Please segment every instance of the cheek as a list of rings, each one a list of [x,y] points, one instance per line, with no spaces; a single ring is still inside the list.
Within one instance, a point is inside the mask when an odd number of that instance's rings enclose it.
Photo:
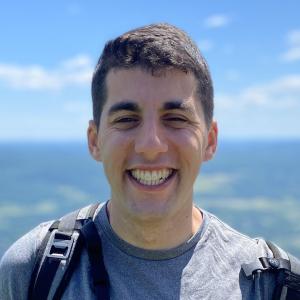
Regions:
[[[128,151],[127,150],[132,142],[132,140],[130,137],[123,134],[117,133],[113,131],[108,131],[101,137],[101,141],[100,146],[102,156],[102,160],[104,164],[111,164],[113,165],[123,159],[125,159],[126,155]]]
[[[115,191],[119,190],[122,180],[123,172],[127,159],[129,151],[129,139],[123,136],[118,136],[114,134],[108,134],[103,138],[102,149],[102,161],[105,173],[108,181],[110,185]]]
[[[180,151],[186,159],[191,160],[202,160],[203,156],[204,156],[205,142],[205,138],[201,131],[185,130],[184,130],[178,134],[174,135],[172,140],[177,146],[180,150]]]

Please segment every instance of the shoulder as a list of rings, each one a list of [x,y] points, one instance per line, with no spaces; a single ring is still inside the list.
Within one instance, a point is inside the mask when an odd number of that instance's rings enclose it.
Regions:
[[[29,284],[32,271],[35,261],[36,254],[52,222],[47,222],[39,225],[16,241],[5,253],[0,262],[0,299],[26,299],[27,291]]]
[[[256,258],[261,257],[274,257],[272,252],[266,243],[264,239],[260,238],[253,238],[246,235],[234,229],[211,213],[205,212],[208,219],[208,223],[207,234],[209,236],[210,242],[215,243],[216,246],[222,249],[223,248],[224,252],[231,256],[236,260],[242,263],[246,263],[251,261]]]
[[[236,230],[212,214],[207,213],[208,222],[207,233],[207,239],[209,240],[211,256],[212,256],[216,271],[222,274],[227,274],[227,279],[233,281],[238,287],[243,299],[255,299],[264,297],[267,295],[271,297],[273,293],[276,283],[275,273],[269,272],[264,272],[259,280],[259,285],[257,281],[249,280],[244,273],[242,269],[242,265],[252,263],[256,261],[261,257],[270,258],[275,257],[263,238],[252,238]]]

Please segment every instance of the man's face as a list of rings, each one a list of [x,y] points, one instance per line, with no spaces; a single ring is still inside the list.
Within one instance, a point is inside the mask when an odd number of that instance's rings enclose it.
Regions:
[[[91,121],[89,129],[89,143],[91,152],[94,158],[103,162],[106,175],[110,184],[112,193],[111,204],[114,210],[118,210],[119,215],[142,219],[160,218],[173,215],[192,205],[193,197],[193,185],[198,173],[202,161],[210,159],[215,151],[217,135],[217,129],[215,123],[208,129],[205,124],[203,111],[196,93],[197,84],[194,75],[175,70],[167,71],[160,76],[153,76],[148,72],[137,68],[128,70],[111,70],[107,77],[107,100],[103,108],[98,133],[96,133],[95,124]]]

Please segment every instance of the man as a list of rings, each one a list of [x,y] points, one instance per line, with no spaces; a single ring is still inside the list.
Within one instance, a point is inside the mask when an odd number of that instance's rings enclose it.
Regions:
[[[92,83],[93,118],[88,127],[88,143],[90,152],[95,161],[102,161],[111,189],[111,199],[96,211],[94,220],[98,233],[101,238],[104,264],[109,278],[109,294],[111,299],[271,299],[275,285],[275,277],[273,272],[264,273],[254,281],[247,279],[241,267],[244,263],[250,263],[259,257],[273,257],[272,252],[263,240],[254,240],[237,232],[209,213],[195,206],[193,202],[193,186],[202,163],[211,159],[216,151],[218,130],[217,124],[213,119],[213,87],[207,65],[196,46],[182,30],[167,24],[155,24],[130,31],[107,43],[97,64]],[[26,299],[38,249],[52,222],[47,222],[39,226],[16,242],[6,253],[0,262],[0,299]],[[63,299],[96,299],[87,251],[83,249],[79,261],[63,294]]]

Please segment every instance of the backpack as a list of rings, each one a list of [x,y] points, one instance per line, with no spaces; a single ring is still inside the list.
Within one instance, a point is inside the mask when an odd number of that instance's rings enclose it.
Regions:
[[[103,300],[109,299],[109,281],[107,272],[104,265],[102,251],[101,240],[93,220],[94,216],[99,204],[93,204],[66,215],[59,220],[53,222],[44,238],[38,251],[31,278],[28,296],[28,300],[45,300],[50,299],[57,300],[61,299],[73,272],[80,259],[81,252],[84,246],[87,250],[91,267],[94,288],[97,298]],[[242,268],[248,280],[258,280],[262,272],[274,272],[276,275],[276,287],[272,300],[300,300],[300,261],[293,256],[285,252],[269,241],[265,241],[273,254],[273,258],[263,257],[257,258],[254,262],[247,264],[243,264]]]
[[[265,241],[273,254],[273,258],[263,257],[257,258],[255,261],[248,264],[243,264],[242,268],[247,278],[254,281],[258,280],[262,272],[272,272],[276,274],[276,287],[272,299],[275,300],[300,300],[300,261],[296,258],[290,254],[285,252],[270,241]]]
[[[95,291],[98,299],[109,299],[108,289],[109,287],[108,276],[103,262],[101,241],[94,223],[93,218],[97,209],[100,204],[95,204],[83,208],[64,216],[59,220],[53,222],[48,231],[39,248],[31,277],[28,294],[28,299],[33,300],[45,300],[50,299],[57,300],[61,299],[65,289],[69,282],[73,271],[80,260],[81,250],[85,247],[88,253]]]

